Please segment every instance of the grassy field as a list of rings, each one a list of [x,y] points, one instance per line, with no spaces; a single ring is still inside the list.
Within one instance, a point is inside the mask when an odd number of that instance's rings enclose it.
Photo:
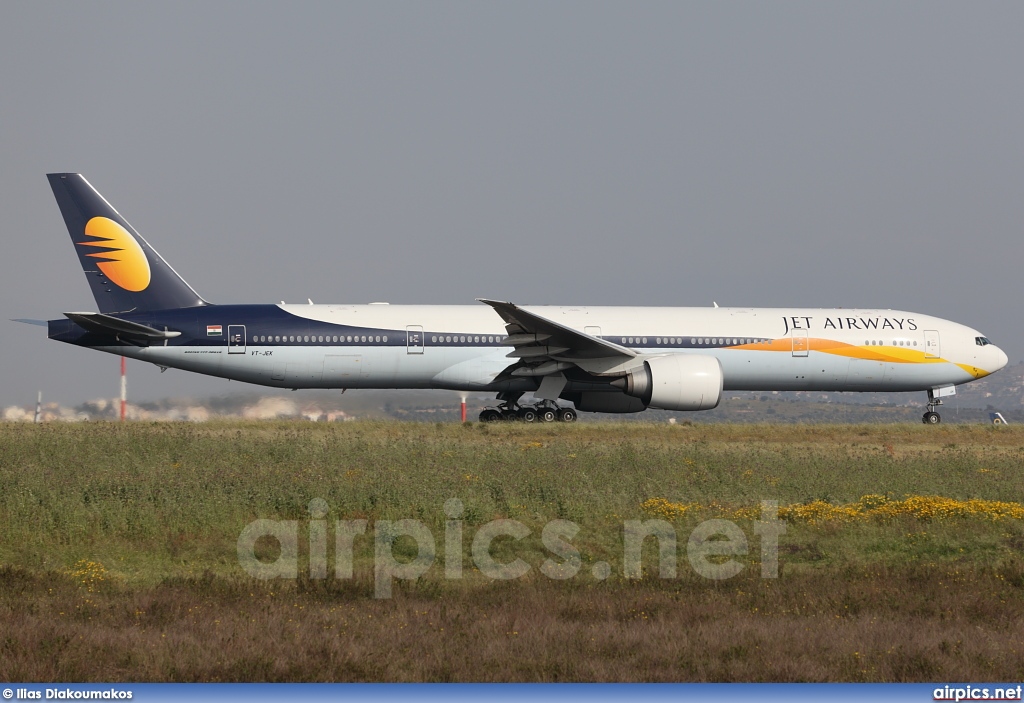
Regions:
[[[1023,679],[1024,673],[1024,432],[1016,427],[895,425],[826,426],[586,424],[567,426],[393,423],[222,423],[198,424],[0,425],[0,680],[268,680],[515,681],[836,680],[865,681]],[[375,599],[374,537],[390,520],[419,519],[436,538],[436,560],[422,576],[395,582],[392,599]],[[298,521],[298,579],[257,580],[241,569],[236,546],[244,526],[257,519]],[[710,517],[733,520],[751,545],[737,577],[706,580],[687,565],[687,537]],[[665,518],[679,539],[677,577],[658,578],[656,547],[645,542],[643,579],[628,579],[623,572],[623,522]],[[530,567],[522,578],[497,582],[480,573],[469,553],[478,528],[495,519],[515,519],[531,531],[523,540],[497,539],[491,550],[500,563],[520,558]],[[581,569],[568,580],[549,580],[540,569],[552,551],[541,542],[542,528],[556,518],[574,522]],[[778,500],[785,523],[778,578],[761,579],[755,519],[761,500]],[[330,569],[327,579],[310,578],[309,529],[313,499],[326,502]],[[367,535],[355,539],[353,578],[334,577],[334,520],[367,519]],[[461,500],[462,557],[445,560],[445,500]],[[414,557],[416,544],[402,536],[391,545],[401,561]],[[281,546],[264,538],[255,551],[269,562],[281,553]],[[462,579],[446,578],[446,568],[461,562]]]

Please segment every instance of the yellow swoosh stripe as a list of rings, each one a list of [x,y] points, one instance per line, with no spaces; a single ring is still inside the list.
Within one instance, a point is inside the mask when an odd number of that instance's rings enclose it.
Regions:
[[[807,350],[852,358],[893,363],[948,363],[947,359],[927,357],[925,352],[919,349],[884,346],[874,346],[854,345],[830,339],[818,338],[807,338]],[[793,338],[781,338],[766,342],[737,345],[728,348],[791,353],[793,349]],[[959,365],[971,374],[976,372],[988,375],[983,370],[963,365]]]

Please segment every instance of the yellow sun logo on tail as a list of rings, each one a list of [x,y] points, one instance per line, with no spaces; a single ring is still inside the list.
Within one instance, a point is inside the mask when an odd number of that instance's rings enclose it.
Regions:
[[[85,226],[85,235],[95,238],[95,241],[76,242],[79,246],[98,247],[105,250],[86,255],[96,259],[99,270],[118,286],[128,291],[137,292],[147,289],[151,279],[150,265],[144,251],[134,237],[122,226],[109,218],[101,217],[92,217]]]

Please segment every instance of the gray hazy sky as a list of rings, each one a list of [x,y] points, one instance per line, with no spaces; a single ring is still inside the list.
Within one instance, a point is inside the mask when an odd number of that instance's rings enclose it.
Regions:
[[[8,2],[0,26],[0,194],[4,246],[0,317],[57,318],[62,311],[96,309],[44,173],[80,170],[202,295],[213,302],[323,302],[470,303],[481,295],[525,303],[889,307],[942,316],[979,328],[1018,362],[1024,355],[1020,305],[1024,212],[1024,3],[599,3],[589,2],[441,3]],[[64,403],[117,394],[117,358],[46,340],[44,329],[0,321],[4,352],[0,405],[33,403],[36,390]],[[242,391],[243,385],[133,363],[131,387],[135,399]]]

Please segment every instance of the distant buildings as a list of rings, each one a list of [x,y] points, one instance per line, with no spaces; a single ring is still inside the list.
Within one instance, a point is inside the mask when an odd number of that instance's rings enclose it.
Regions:
[[[352,415],[340,410],[333,409],[325,410],[312,403],[302,404],[287,398],[269,396],[252,399],[248,402],[227,403],[222,400],[213,404],[200,401],[175,402],[171,401],[148,404],[127,404],[127,419],[135,421],[172,421],[203,422],[217,418],[237,418],[261,420],[303,418],[313,421],[335,422],[355,419]],[[95,420],[118,420],[120,401],[116,399],[95,399],[70,409],[53,402],[44,404],[40,418],[41,422],[77,422]],[[9,406],[0,411],[0,419],[7,422],[34,422],[35,407]]]

